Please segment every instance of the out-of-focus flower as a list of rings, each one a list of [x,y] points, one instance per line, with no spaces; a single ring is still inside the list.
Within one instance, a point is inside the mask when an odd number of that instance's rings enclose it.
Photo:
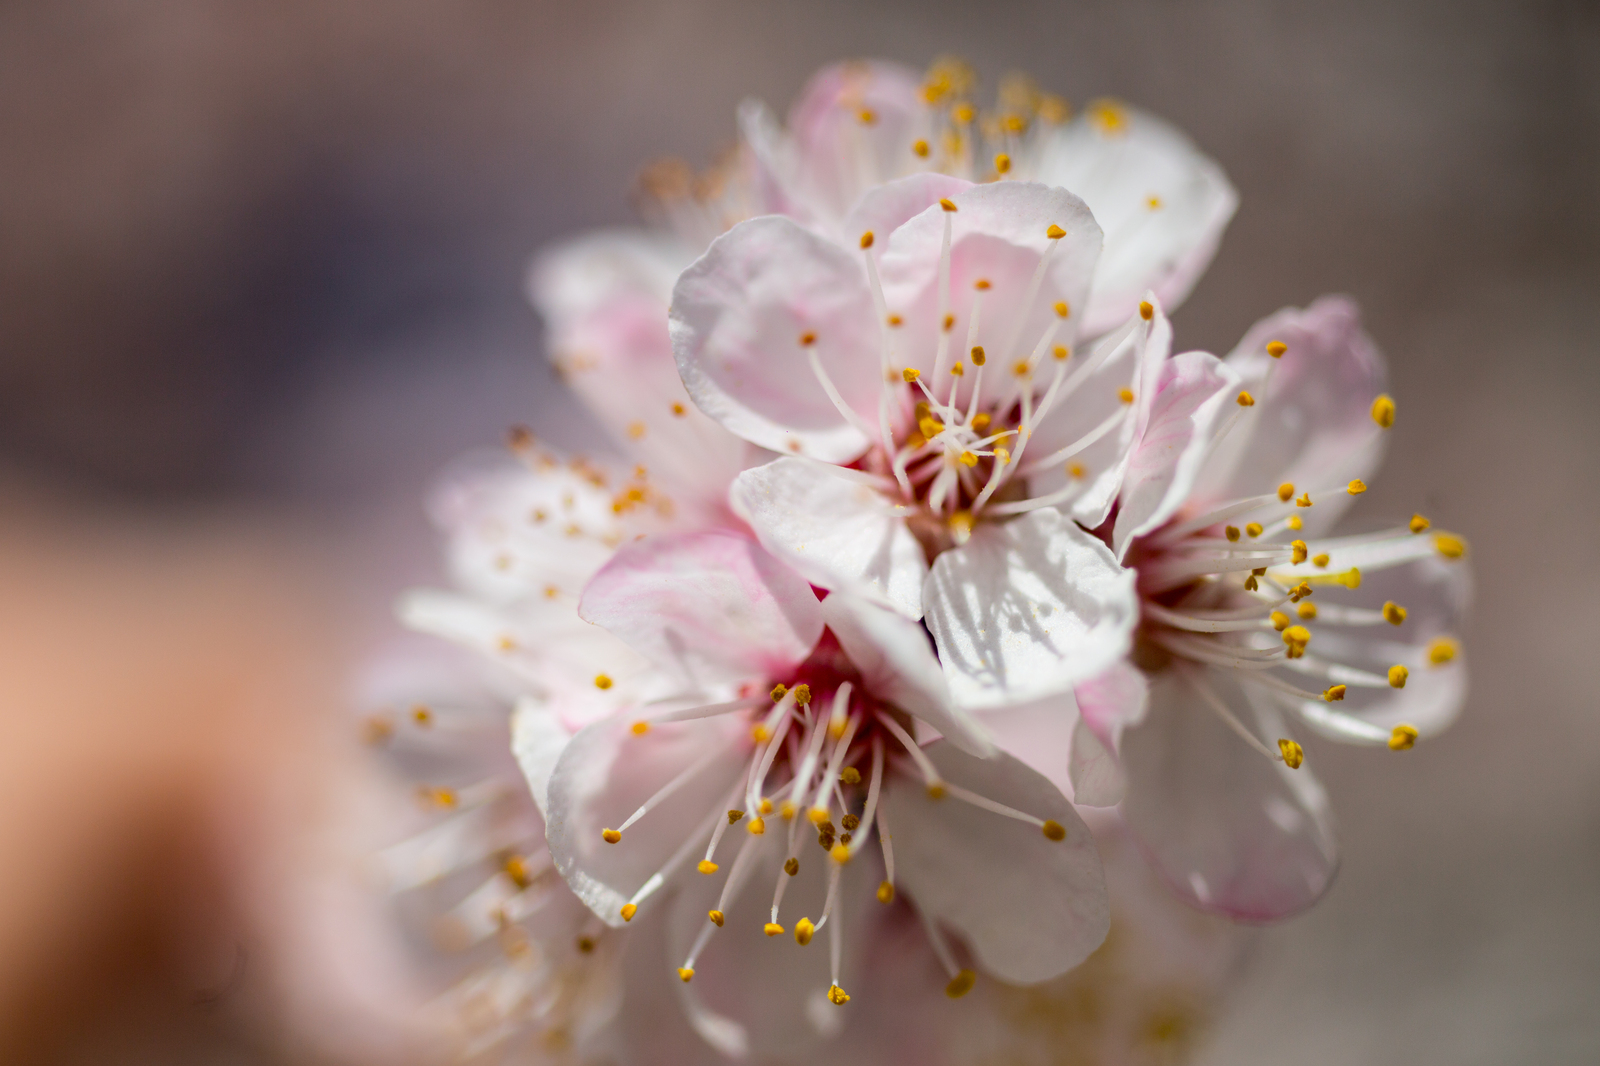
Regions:
[[[677,679],[682,693],[594,723],[560,747],[546,787],[536,779],[551,760],[523,748],[536,793],[548,787],[548,840],[557,867],[581,899],[613,928],[646,921],[646,909],[661,901],[669,955],[656,962],[662,979],[680,985],[689,1020],[708,1042],[729,1054],[787,1052],[844,1026],[832,1012],[863,992],[850,978],[871,946],[876,915],[904,889],[947,971],[949,996],[965,995],[977,977],[960,963],[940,927],[958,931],[976,966],[1004,980],[1026,984],[1052,978],[1080,963],[1105,936],[1109,911],[1095,842],[1072,806],[1050,782],[990,746],[978,724],[950,701],[922,627],[883,607],[838,591],[820,602],[806,581],[745,537],[726,532],[660,535],[623,548],[590,582],[579,609]],[[752,880],[764,872],[772,881],[771,907],[742,900]],[[783,904],[791,891],[807,914],[786,925]],[[739,839],[731,858],[718,852],[730,832]],[[804,949],[826,928],[828,950]],[[913,736],[932,729],[944,738],[921,744]]]
[[[1251,921],[1284,917],[1314,903],[1330,882],[1338,859],[1327,802],[1284,718],[1285,713],[1329,739],[1405,750],[1451,724],[1465,696],[1465,661],[1457,636],[1469,593],[1464,541],[1416,515],[1398,528],[1352,536],[1328,536],[1336,519],[1366,487],[1396,414],[1381,359],[1348,300],[1326,297],[1306,310],[1285,310],[1255,325],[1227,360],[1192,351],[1164,365],[1149,421],[1132,457],[1110,536],[1114,550],[1138,572],[1141,624],[1135,658],[1150,679],[1149,691],[1126,670],[1111,676],[1086,700],[1074,760],[1078,801],[1122,805],[1129,824],[1175,889],[1201,907]]]

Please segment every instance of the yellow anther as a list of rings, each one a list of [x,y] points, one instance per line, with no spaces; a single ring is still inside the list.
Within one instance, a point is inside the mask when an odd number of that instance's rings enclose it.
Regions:
[[[784,927],[774,922],[769,922],[764,924],[763,929],[764,933],[769,937],[782,935],[785,931]]]
[[[857,112],[857,119],[864,125],[870,125],[876,122],[877,116],[875,112],[868,108],[863,108]]]
[[[808,347],[815,344],[818,335],[813,331],[806,331],[798,336],[798,343],[803,347]]]
[[[1395,416],[1395,403],[1389,395],[1385,394],[1377,397],[1374,401],[1371,408],[1371,416],[1376,424],[1383,429],[1388,429],[1394,424]]]
[[[982,433],[987,430],[992,421],[991,416],[987,413],[980,413],[975,415],[970,424],[972,429],[976,432]]]
[[[502,862],[502,870],[519,890],[525,890],[532,884],[533,875],[526,861],[521,856],[511,855]]]
[[[1241,531],[1236,527],[1229,525],[1224,530],[1226,539],[1231,542],[1236,542],[1240,539]]]
[[[942,782],[935,782],[927,786],[927,793],[930,798],[934,800],[941,800],[946,794],[946,790]]]
[[[952,367],[950,371],[951,375],[955,377],[964,377],[964,364],[958,360]]]
[[[764,834],[765,826],[764,820],[760,817],[755,817],[750,822],[747,828],[749,833],[753,835],[760,835]]]
[[[605,828],[602,832],[602,837],[605,842],[609,844],[614,844],[619,842],[621,838],[621,833],[617,830],[609,828]]]
[[[677,969],[677,974],[684,983],[690,982],[695,972],[693,968],[681,967]]]
[[[1348,483],[1347,490],[1350,495],[1359,495],[1365,492],[1367,487],[1361,479],[1353,479]]]
[[[1361,574],[1358,568],[1353,567],[1348,570],[1332,576],[1335,582],[1349,589],[1356,589],[1360,587],[1361,581]]]
[[[646,432],[646,424],[640,421],[633,421],[627,427],[627,432],[629,437],[636,440],[642,438]]]
[[[947,198],[941,198],[939,202],[942,209],[947,212],[956,212],[958,209],[957,205],[951,200]]]
[[[919,378],[920,374],[919,369],[908,367],[902,370],[902,377],[905,383],[913,383]]]
[[[903,318],[898,314],[889,314],[886,319],[886,323],[892,328],[897,328],[903,324]]]
[[[1283,342],[1275,340],[1269,342],[1266,346],[1266,351],[1272,358],[1277,359],[1281,358],[1287,351],[1287,345]]]
[[[1286,520],[1287,528],[1293,531],[1299,531],[1303,529],[1303,519],[1298,514],[1290,514]]]
[[[1304,563],[1308,556],[1308,547],[1305,541],[1297,539],[1291,542],[1292,559],[1293,565],[1298,565]]]
[[[846,843],[841,842],[833,845],[829,850],[830,857],[837,863],[842,865],[849,861],[851,854],[849,847]]]
[[[1027,118],[1019,114],[1010,114],[1003,117],[1002,124],[1006,132],[1018,134],[1026,131],[1028,124]]]
[[[811,700],[811,691],[808,684],[803,683],[794,687],[793,692],[794,698],[797,705],[802,706],[808,705]]]
[[[827,809],[813,806],[808,812],[808,819],[815,825],[819,825],[829,820],[829,813]]]
[[[1245,533],[1252,538],[1256,538],[1262,535],[1263,531],[1263,527],[1260,523],[1252,522],[1245,527]]]
[[[1317,617],[1318,609],[1315,603],[1307,600],[1298,604],[1296,611],[1297,615],[1303,620],[1309,621],[1313,620]]]
[[[1257,577],[1253,574],[1245,579],[1242,586],[1246,591],[1253,592],[1258,590],[1259,584]]]
[[[1294,501],[1295,507],[1311,507],[1311,493],[1307,492],[1302,492]]]
[[[963,451],[958,458],[959,462],[968,467],[974,467],[978,461],[978,457],[973,453],[969,451]]]
[[[848,832],[852,832],[858,828],[860,824],[860,818],[853,814],[844,814],[841,819],[841,824],[844,830]]]
[[[809,944],[815,930],[815,925],[807,918],[802,917],[797,923],[794,930],[794,939],[798,945],[805,946]]]
[[[1389,735],[1389,751],[1409,751],[1416,746],[1418,733],[1416,726],[1400,722]]]
[[[1241,407],[1250,407],[1254,406],[1256,401],[1250,392],[1241,390],[1236,399],[1237,404]]]
[[[432,788],[424,786],[419,790],[422,800],[440,808],[452,808],[456,805],[458,798],[454,790],[447,788]]]
[[[1305,627],[1298,625],[1293,625],[1282,631],[1282,638],[1287,650],[1287,657],[1293,659],[1302,658],[1312,635]]]
[[[559,597],[560,593],[559,587],[555,585],[547,585],[544,590],[544,594],[547,599],[554,599]]]
[[[1434,665],[1441,665],[1451,662],[1455,657],[1459,649],[1458,643],[1453,639],[1446,637],[1440,637],[1431,642],[1428,647],[1427,653],[1429,661]]]
[[[1123,404],[1131,404],[1134,400],[1134,393],[1132,389],[1125,387],[1119,389],[1118,396],[1120,400]]]
[[[412,718],[417,725],[422,728],[427,728],[431,726],[433,717],[431,710],[425,706],[419,705],[412,709]]]
[[[1312,558],[1313,564],[1320,568],[1325,568],[1329,565],[1331,556],[1327,553],[1320,553]]]
[[[723,912],[719,910],[714,909],[707,912],[710,921],[718,927],[722,927],[725,922],[725,916]]]
[[[964,102],[955,106],[952,110],[952,116],[956,122],[963,124],[972,122],[976,114],[974,107],[969,103]]]
[[[1070,317],[1070,305],[1065,301],[1058,301],[1053,305],[1053,309],[1058,316],[1064,319]]]
[[[1057,344],[1050,354],[1055,356],[1057,362],[1065,362],[1072,357],[1072,349],[1063,344]]]
[[[1399,626],[1404,622],[1407,616],[1406,609],[1392,601],[1386,601],[1382,607],[1382,613],[1385,620],[1393,625]]]
[[[1142,319],[1149,322],[1153,317],[1154,313],[1154,307],[1149,301],[1142,301],[1139,305],[1139,312]]]
[[[1454,535],[1446,533],[1440,533],[1435,535],[1434,546],[1441,556],[1451,559],[1457,559],[1463,557],[1467,551],[1467,546],[1464,540]]]
[[[885,880],[880,883],[876,892],[876,897],[880,903],[886,905],[893,902],[895,895],[895,890],[893,885],[889,880]]]
[[[778,702],[788,693],[788,687],[781,683],[774,686],[770,693],[770,697],[774,703]]]
[[[1024,359],[1016,362],[1013,366],[1013,372],[1016,377],[1027,377],[1031,371],[1031,366],[1028,360]]]
[[[943,331],[948,332],[952,330],[956,321],[956,316],[948,312],[944,317],[941,324]]]
[[[1006,174],[1011,168],[1011,160],[1008,154],[1000,153],[995,156],[994,163],[995,169],[998,174]]]
[[[874,233],[870,230],[864,232],[861,236],[859,241],[861,249],[868,249],[872,247],[874,243],[875,237]]]
[[[650,727],[649,723],[645,721],[636,721],[631,725],[630,730],[634,736],[640,736],[644,735],[649,732]]]
[[[1003,466],[1009,462],[1010,458],[1010,453],[1008,449],[1001,447],[996,447],[993,452],[994,460],[997,465]]]
[[[1420,514],[1414,514],[1409,523],[1410,531],[1414,534],[1419,534],[1427,530],[1431,524],[1429,520]]]
[[[752,728],[751,732],[752,740],[756,743],[764,743],[771,738],[771,734],[767,727],[762,723],[757,723]]]
[[[797,875],[799,870],[799,863],[797,857],[790,857],[785,862],[783,866],[784,872],[791,877]]]
[[[770,799],[761,798],[759,808],[759,813],[763,815],[770,814],[773,809],[773,805]]]
[[[1277,494],[1281,502],[1287,502],[1294,496],[1294,484],[1290,482],[1281,483],[1277,490]]]
[[[793,819],[798,811],[797,805],[791,800],[784,800],[779,808],[779,813],[783,820],[788,821]]]
[[[1066,839],[1067,831],[1060,823],[1052,819],[1044,821],[1041,827],[1043,835],[1051,841],[1058,842]]]
[[[633,903],[628,903],[623,905],[619,912],[625,922],[629,922],[637,912],[638,906]]]
[[[613,685],[613,680],[607,675],[603,673],[596,675],[594,682],[595,687],[603,691],[610,689]]]
[[[851,997],[841,988],[837,985],[831,985],[828,991],[828,1000],[835,1005],[842,1006],[848,1003]]]
[[[674,416],[681,417],[686,414],[686,407],[681,403],[675,402],[671,405],[671,409]]]
[[[710,875],[716,873],[720,865],[710,860],[701,860],[697,865],[697,871],[704,875]]]
[[[859,770],[854,767],[847,767],[840,773],[840,779],[844,784],[851,785],[859,784],[862,779]]]
[[[592,937],[581,936],[576,940],[576,945],[579,951],[584,954],[588,954],[593,952],[596,945]]]
[[[974,346],[969,353],[973,365],[980,367],[986,365],[986,354],[983,346]]]
[[[1409,677],[1409,669],[1402,664],[1397,664],[1388,669],[1388,681],[1391,687],[1398,689],[1404,688]]]
[[[977,291],[988,291],[992,286],[990,280],[983,278],[979,278],[974,283],[974,289]]]
[[[912,148],[914,154],[921,158],[927,158],[931,152],[927,140],[919,139],[913,143]]]
[[[1290,625],[1290,619],[1288,615],[1280,611],[1273,611],[1269,616],[1270,622],[1277,631],[1282,632]]]
[[[1343,684],[1337,684],[1325,689],[1322,695],[1325,702],[1335,702],[1342,701],[1345,697],[1347,690],[1347,686]]]
[[[1091,120],[1102,135],[1117,136],[1125,133],[1128,120],[1126,110],[1114,100],[1097,100],[1088,107]]]
[[[1044,235],[1054,241],[1058,241],[1067,235],[1067,231],[1052,222],[1049,229],[1044,231]],[[1059,307],[1062,305],[1058,304],[1055,306]],[[1061,317],[1065,318],[1067,316],[1063,315]]]
[[[976,983],[977,976],[972,969],[963,969],[946,985],[945,994],[952,999],[958,999],[969,993]]]
[[[1297,742],[1287,739],[1279,739],[1278,744],[1284,763],[1291,769],[1297,769],[1302,765],[1304,757],[1303,749]]]
[[[735,824],[744,817],[744,812],[740,810],[733,810],[729,809],[727,813],[728,824]]]

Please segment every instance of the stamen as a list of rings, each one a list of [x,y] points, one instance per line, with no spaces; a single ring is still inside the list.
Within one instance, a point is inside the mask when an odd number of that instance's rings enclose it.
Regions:
[[[681,772],[630,815],[615,832],[618,837],[642,817],[703,771],[722,753],[718,750],[714,749],[709,751],[692,765]],[[609,830],[602,834],[608,843],[614,843]]]
[[[1280,749],[1282,761],[1291,769],[1298,769],[1303,763],[1304,755],[1302,747],[1294,741],[1289,739],[1279,739],[1278,744]]]
[[[1418,730],[1411,725],[1402,723],[1395,726],[1388,741],[1388,745],[1391,750],[1398,751],[1408,750],[1412,748],[1419,736]]]
[[[880,711],[877,715],[879,720],[902,745],[918,767],[923,776],[930,795],[943,784],[933,763],[898,722],[888,715]]]
[[[1196,670],[1181,669],[1181,674],[1202,699],[1218,716],[1226,724],[1250,746],[1272,761],[1285,761],[1285,753],[1274,752],[1264,744],[1246,727],[1242,724],[1210,686],[1203,681]]]
[[[1404,688],[1409,676],[1409,670],[1402,664],[1396,664],[1389,669],[1387,677],[1391,687],[1398,689]]]
[[[1046,837],[1050,836],[1051,831],[1047,826],[1052,826],[1061,832],[1061,837],[1051,837],[1057,840],[1064,838],[1065,833],[1055,821],[1050,822],[1005,805],[959,786],[945,782],[942,786],[945,792],[952,797],[972,805],[999,815],[1036,826],[1045,831]]]
[[[1374,422],[1382,429],[1388,429],[1393,426],[1395,418],[1395,403],[1386,393],[1377,397],[1374,401],[1371,408],[1371,416]]]
[[[884,754],[882,736],[875,736],[872,740],[872,764],[866,801],[859,825],[859,831],[851,830],[854,834],[850,847],[852,856],[858,852],[865,846],[877,812],[884,765]]]

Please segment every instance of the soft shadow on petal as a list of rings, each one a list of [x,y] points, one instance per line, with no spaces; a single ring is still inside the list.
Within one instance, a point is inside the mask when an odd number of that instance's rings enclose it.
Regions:
[[[1075,687],[1075,694],[1081,718],[1073,734],[1070,766],[1074,801],[1087,806],[1113,806],[1121,802],[1126,784],[1120,761],[1120,749],[1123,732],[1143,720],[1148,706],[1148,681],[1141,671],[1124,661]]]

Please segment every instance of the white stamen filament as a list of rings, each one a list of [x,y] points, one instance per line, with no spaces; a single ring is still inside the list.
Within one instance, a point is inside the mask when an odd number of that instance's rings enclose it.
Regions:
[[[1249,745],[1270,760],[1276,762],[1283,762],[1282,754],[1270,749],[1242,724],[1221,699],[1195,671],[1184,669],[1182,675],[1216,714],[1226,724]]]
[[[872,768],[870,774],[868,792],[860,824],[849,846],[852,858],[866,845],[877,811],[884,766],[884,754],[882,738],[879,736],[872,739]]]
[[[917,765],[925,780],[926,785],[930,788],[942,784],[942,780],[932,762],[900,724],[887,714],[879,712],[878,719],[899,741]]]
[[[662,802],[689,781],[698,776],[722,754],[721,749],[713,748],[675,777],[648,799],[617,828],[617,832],[624,832],[647,813]]]
[[[943,225],[938,283],[939,287],[938,324],[939,338],[934,369],[934,378],[941,378],[945,375],[949,343],[949,331],[944,324],[951,312],[951,272],[952,212],[944,211],[943,216]]]
[[[845,420],[864,435],[870,442],[877,433],[879,427],[874,427],[864,418],[846,403],[826,372],[813,345],[807,347],[806,351],[812,371],[830,400]]]
[[[943,786],[949,796],[998,815],[1041,827],[1046,823],[1043,819],[1010,807],[959,786],[945,782]]]

